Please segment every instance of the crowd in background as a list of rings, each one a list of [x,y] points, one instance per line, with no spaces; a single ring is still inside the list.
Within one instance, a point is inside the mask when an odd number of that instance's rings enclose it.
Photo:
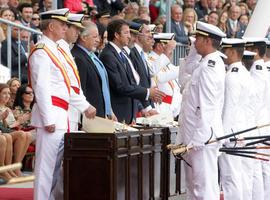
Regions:
[[[18,28],[14,27],[12,30],[11,51],[12,58],[11,69],[11,77],[21,77],[21,80],[16,78],[12,79],[6,84],[0,84],[0,129],[4,134],[0,134],[0,166],[16,162],[21,162],[27,150],[29,144],[33,142],[35,133],[29,123],[31,116],[31,110],[34,99],[34,95],[32,89],[23,83],[28,83],[27,72],[27,63],[28,53],[33,45],[40,39],[38,34],[30,34],[25,31],[21,31],[18,37]],[[194,33],[196,29],[195,25],[197,21],[202,21],[217,26],[231,38],[241,38],[249,21],[251,15],[256,5],[256,0],[246,0],[242,1],[232,0],[227,1],[223,0],[173,0],[171,10],[171,32],[175,33],[175,40],[182,45],[188,45],[189,41],[188,37]],[[116,19],[123,19],[130,21],[136,18],[148,23],[156,25],[156,32],[166,32],[166,10],[168,5],[166,0],[134,1],[108,0],[88,0],[82,1],[64,0],[58,2],[58,8],[64,7],[69,8],[72,13],[85,13],[85,21],[89,20],[97,24],[99,39],[99,44],[95,53],[99,54],[103,49],[107,41],[107,26],[110,21]],[[40,18],[39,13],[44,11],[51,10],[53,6],[53,0],[48,0],[40,1],[36,0],[19,2],[18,0],[9,0],[4,1],[0,1],[0,18],[2,18],[40,31]],[[7,25],[3,23],[0,26],[1,58],[1,63],[7,67]],[[0,176],[6,179],[22,175],[20,171],[2,173]],[[21,41],[18,45],[18,38],[20,36]],[[18,67],[20,61],[21,71]],[[20,51],[20,60],[18,55]]]

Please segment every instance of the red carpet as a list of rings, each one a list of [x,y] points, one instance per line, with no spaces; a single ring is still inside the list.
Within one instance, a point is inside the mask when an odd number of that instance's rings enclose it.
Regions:
[[[0,200],[33,200],[33,188],[0,188]]]

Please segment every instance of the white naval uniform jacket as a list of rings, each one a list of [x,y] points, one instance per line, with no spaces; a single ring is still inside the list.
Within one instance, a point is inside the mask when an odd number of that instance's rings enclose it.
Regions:
[[[29,58],[29,65],[30,75],[32,87],[35,93],[36,102],[33,107],[32,111],[32,115],[31,124],[34,126],[39,128],[50,125],[55,124],[56,129],[68,129],[68,112],[62,108],[52,105],[52,101],[51,97],[55,96],[64,100],[71,105],[75,106],[80,112],[84,112],[88,108],[89,104],[87,103],[83,103],[78,95],[75,95],[71,92],[69,95],[68,89],[64,81],[64,78],[62,74],[52,61],[46,52],[42,49],[37,49]],[[43,35],[38,44],[44,44],[60,61],[60,53],[57,48],[57,44],[53,41],[44,35]]]
[[[151,52],[150,52],[148,56],[148,60],[151,64],[149,66],[155,67],[155,73],[153,78],[152,79],[154,83],[153,85],[155,85],[163,92],[168,96],[172,96],[172,100],[171,104],[164,103],[158,104],[155,106],[158,110],[161,113],[162,109],[170,111],[173,115],[175,117],[179,114],[180,110],[181,101],[181,97],[180,88],[178,82],[179,66],[175,66],[171,64],[167,57],[163,54],[159,55],[153,51]],[[163,64],[163,66],[160,65]]]
[[[196,146],[196,145],[200,146],[210,139],[212,132],[214,138],[218,137],[223,135],[222,116],[222,111],[224,100],[225,71],[225,67],[223,61],[217,52],[214,52],[204,57],[199,63],[198,67],[193,71],[188,90],[187,89],[184,106],[181,108],[182,116],[182,123],[180,126],[177,142],[182,142],[185,144]]]
[[[66,60],[61,53],[61,59],[62,59],[64,64],[66,65],[69,78],[70,78],[70,82],[72,87],[75,87],[79,89],[79,96],[84,105],[88,103],[85,96],[84,95],[80,85],[72,68]],[[68,111],[68,115],[70,123],[71,122],[78,123],[80,122],[80,118],[81,112],[76,108],[72,105],[70,105]],[[71,60],[73,61],[75,69],[76,70],[78,71],[77,66],[70,51],[69,44],[64,40],[62,39],[58,41],[57,42],[62,49],[65,50],[65,51]],[[71,91],[75,96],[76,94],[76,93],[72,88]],[[73,131],[75,130],[70,130]]]
[[[265,64],[266,68],[268,73],[267,74],[269,82],[270,80],[270,61],[266,61]],[[270,105],[268,102],[268,109],[269,123],[270,121]]]
[[[251,76],[253,78],[255,90],[256,100],[254,103],[254,107],[256,108],[255,118],[257,126],[258,125],[263,125],[269,123],[269,115],[268,111],[270,96],[269,94],[270,92],[269,78],[267,70],[263,59],[259,59],[261,60],[254,61],[254,62],[250,70]],[[268,134],[266,130],[268,129],[261,129],[259,130],[258,130],[260,135]]]
[[[236,62],[230,65],[229,65],[225,80],[225,95],[223,111],[222,120],[223,118],[223,125],[225,134],[231,134],[229,133],[240,131],[251,127],[248,123],[249,119],[248,118],[248,108],[252,103],[252,93],[251,88],[252,82],[250,74],[247,69],[243,66],[241,62]]]

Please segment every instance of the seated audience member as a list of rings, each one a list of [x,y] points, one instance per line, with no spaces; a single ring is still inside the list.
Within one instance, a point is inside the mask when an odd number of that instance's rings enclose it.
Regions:
[[[28,82],[27,73],[28,73],[27,68],[27,42],[22,40],[21,39],[21,43],[18,43],[18,36],[19,28],[15,27],[14,26],[12,30],[11,41],[11,76],[14,77],[21,77],[22,82]],[[8,62],[8,57],[6,51],[7,53],[8,47],[7,40],[2,41],[2,52],[6,52],[1,54],[2,64],[6,66],[7,66]],[[20,25],[22,25],[20,21],[17,20],[13,22]],[[20,74],[19,71],[19,64],[20,66]],[[20,60],[19,57],[19,53],[20,55]]]
[[[229,13],[225,10],[221,12],[220,15],[219,19],[218,26],[223,32],[226,32],[227,30],[227,26],[228,14]]]
[[[163,24],[158,21],[155,21],[154,23],[156,26],[155,32],[158,33],[162,33],[164,28]]]
[[[171,8],[171,19],[172,17],[171,24],[171,31],[169,32],[175,33],[175,40],[180,43],[184,44],[188,44],[188,37],[186,33],[185,34],[184,26],[182,21],[182,17],[183,13],[182,8],[177,4],[173,4]],[[166,27],[165,25],[164,28]]]
[[[219,17],[218,13],[215,11],[211,11],[208,16],[207,21],[208,23],[216,26],[218,25]]]
[[[241,15],[249,15],[249,9],[246,3],[242,2],[238,3],[239,8],[240,6],[241,11]]]
[[[13,152],[12,145],[12,138],[10,134],[2,133],[0,133],[0,166],[2,166],[6,165],[11,164],[12,160],[12,150]],[[16,177],[16,175],[13,171],[10,171],[6,172],[0,173],[0,178],[1,178],[7,181],[8,180],[12,178],[12,177]],[[4,112],[1,116],[1,118],[3,118],[5,114]]]
[[[35,128],[30,125],[31,115],[31,113],[34,102],[34,95],[33,91],[30,87],[26,85],[23,85],[19,87],[17,91],[15,100],[13,106],[13,112],[15,119],[20,121],[21,122],[20,126],[22,130],[31,130]]]
[[[0,18],[2,18],[6,20],[13,21],[15,20],[15,14],[11,9],[7,8],[2,8],[0,11]],[[0,27],[1,27],[0,32],[1,35],[0,36],[1,41],[0,42],[4,41],[6,39],[7,31],[7,25],[3,23],[2,23]]]
[[[183,22],[185,29],[186,34],[189,35],[195,32],[197,19],[197,15],[194,9],[192,8],[186,8],[183,13]]]
[[[249,19],[248,15],[244,14],[239,17],[239,22],[244,25],[247,26],[249,22]]]
[[[40,12],[39,11],[39,0],[33,0],[32,3],[33,12],[36,13]]]
[[[13,143],[13,157],[12,161],[13,163],[22,162],[32,138],[31,134],[28,132],[21,131],[17,131],[20,127],[21,122],[20,120],[16,121],[14,116],[12,112],[6,105],[9,101],[10,95],[10,90],[8,85],[6,84],[0,84],[0,115],[2,112],[2,118],[0,121],[0,128],[1,132],[7,133],[11,135]],[[21,176],[21,172],[20,169],[14,171],[17,176]],[[7,162],[6,164],[12,164]]]
[[[11,78],[7,83],[7,84],[9,87],[10,91],[10,95],[9,102],[8,101],[7,105],[9,108],[13,108],[13,104],[16,96],[16,93],[18,89],[21,85],[21,83],[19,79],[15,77],[13,78]]]
[[[125,19],[128,20],[132,20],[138,16],[139,5],[135,2],[129,2],[126,7],[125,10]]]
[[[239,6],[235,5],[236,6],[231,6],[228,12],[229,16],[229,18],[227,22],[227,33],[226,31],[227,37],[232,38],[242,38],[244,34],[246,27],[246,26],[242,24],[239,20],[239,18],[241,14],[241,10]]]
[[[40,18],[38,13],[34,12],[32,17],[31,22],[33,24],[33,28],[38,31],[40,31]],[[39,40],[41,36],[36,34],[33,34],[33,42],[35,43]]]

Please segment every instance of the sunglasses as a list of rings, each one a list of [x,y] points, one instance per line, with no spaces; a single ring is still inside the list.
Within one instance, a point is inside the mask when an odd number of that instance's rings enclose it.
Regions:
[[[40,20],[40,18],[33,18],[31,19],[35,21],[36,20]]]
[[[34,94],[33,91],[25,91],[24,94]]]

